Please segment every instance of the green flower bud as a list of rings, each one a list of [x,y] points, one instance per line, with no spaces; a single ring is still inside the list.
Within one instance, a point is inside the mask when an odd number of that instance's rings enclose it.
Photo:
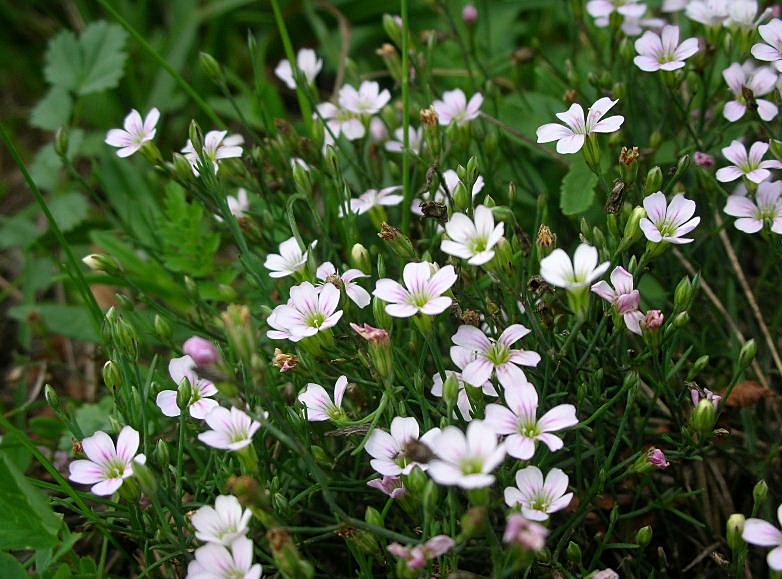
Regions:
[[[623,236],[620,246],[620,250],[624,250],[628,248],[639,239],[641,235],[640,222],[646,215],[646,210],[642,207],[635,207],[627,221],[624,229]]]
[[[458,379],[452,374],[447,376],[447,377],[443,385],[443,397],[447,404],[452,407],[456,406],[457,401],[460,388]]]
[[[69,145],[69,131],[68,127],[59,127],[55,133],[54,148],[58,156],[63,157],[67,156]]]
[[[638,530],[635,537],[635,542],[642,548],[646,547],[650,543],[653,536],[653,531],[651,526],[647,525]]]
[[[743,345],[740,351],[739,358],[739,366],[741,369],[745,369],[752,363],[756,356],[757,352],[757,346],[754,339],[750,339]]]
[[[312,565],[300,555],[290,535],[285,530],[278,528],[271,528],[266,535],[274,559],[275,565],[285,577],[308,579],[314,576],[314,569]]]
[[[154,497],[156,494],[158,489],[157,478],[150,468],[146,464],[142,463],[137,460],[134,460],[133,465],[133,475],[137,480],[144,494],[149,497]]]
[[[460,540],[467,540],[484,533],[487,527],[488,515],[488,508],[481,506],[477,507],[472,507],[461,517],[461,530]]]
[[[189,138],[191,142],[196,153],[200,155],[203,149],[203,134],[200,127],[196,121],[192,120],[190,124],[188,132]]]
[[[692,413],[690,419],[690,423],[693,430],[703,436],[709,436],[713,431],[717,417],[717,410],[713,402],[705,398],[702,398]]]
[[[759,509],[764,505],[768,494],[768,486],[765,480],[761,480],[757,482],[753,489],[753,495],[755,511]]]
[[[152,456],[154,462],[161,470],[165,471],[168,467],[170,463],[170,454],[168,444],[161,437],[158,441],[153,451]]]
[[[685,276],[676,287],[674,295],[674,311],[680,312],[685,311],[689,308],[691,302],[693,291],[692,285],[689,278]]]
[[[311,452],[316,461],[317,462],[322,465],[326,465],[331,466],[332,462],[325,450],[321,447],[314,444],[311,448]]]
[[[662,172],[659,166],[656,166],[648,171],[644,186],[644,196],[650,195],[661,190],[663,178]]]
[[[380,512],[376,509],[368,505],[365,512],[365,518],[364,516],[366,522],[377,527],[384,528],[384,521],[383,517]]]
[[[710,359],[708,355],[705,355],[698,358],[693,364],[687,376],[687,381],[691,381],[695,379],[700,373],[709,363]]]
[[[119,262],[110,256],[99,254],[91,254],[82,258],[82,262],[92,271],[103,272],[111,274],[116,274],[121,270]]]
[[[199,57],[199,64],[206,75],[214,82],[220,84],[223,80],[223,73],[220,64],[209,54],[205,52],[200,52]]]
[[[576,542],[570,541],[567,546],[566,551],[567,560],[576,565],[580,566],[582,561],[582,551],[580,547]]]
[[[59,396],[55,390],[50,384],[46,384],[44,389],[45,399],[49,405],[58,416],[63,416],[63,411],[59,397]]]
[[[296,185],[297,191],[306,195],[310,195],[312,191],[312,184],[310,176],[310,172],[299,163],[293,162],[292,167],[293,178]]]
[[[183,414],[189,407],[192,396],[192,386],[188,378],[184,378],[177,388],[177,395],[176,400],[177,406]]]
[[[409,492],[416,497],[421,497],[429,480],[427,475],[424,473],[422,469],[415,467],[406,478],[405,485]]]
[[[182,181],[188,181],[194,178],[193,170],[191,164],[185,156],[179,153],[173,153],[173,169],[178,179]]]
[[[746,519],[743,514],[735,513],[728,518],[726,525],[726,534],[727,542],[731,551],[735,552],[742,548],[745,543],[742,537],[742,535]]]
[[[402,38],[403,30],[400,21],[402,19],[397,20],[397,18],[389,14],[384,14],[382,22],[384,30],[390,39],[401,49],[402,45]]]
[[[155,331],[158,337],[161,341],[166,342],[170,341],[172,337],[172,332],[171,327],[167,320],[156,313],[154,320],[154,325]]]
[[[393,321],[390,315],[385,310],[386,303],[378,298],[376,295],[372,299],[372,307],[374,322],[377,327],[387,330],[391,329],[393,325]]]
[[[355,243],[351,249],[350,260],[351,266],[365,273],[370,274],[372,271],[371,259],[368,250],[361,243]]]

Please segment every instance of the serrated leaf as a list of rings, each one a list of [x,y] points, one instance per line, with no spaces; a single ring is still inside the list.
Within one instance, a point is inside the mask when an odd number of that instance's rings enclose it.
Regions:
[[[44,70],[45,79],[52,85],[71,90],[75,90],[78,86],[82,67],[82,58],[79,40],[71,30],[64,30],[50,40],[45,57],[46,64]]]
[[[77,92],[82,95],[100,91],[116,87],[121,79],[127,54],[123,50],[127,36],[126,32],[120,26],[100,21],[91,24],[83,31],[79,40],[82,56],[82,71],[80,83]]]
[[[9,459],[5,454],[0,453],[0,520],[4,521],[0,527],[0,549],[8,550],[27,549],[43,549],[54,547],[58,542],[57,534],[61,524],[60,519],[55,515],[42,492],[35,488]]]
[[[84,221],[87,217],[89,210],[89,204],[87,200],[81,193],[75,192],[71,192],[63,195],[59,195],[52,198],[48,201],[48,206],[60,229],[64,232],[68,232]]]
[[[564,215],[576,215],[584,212],[590,208],[594,200],[596,186],[598,181],[597,177],[586,164],[582,157],[578,156],[571,164],[568,172],[562,182],[560,192],[560,207]]]
[[[32,111],[30,117],[30,123],[32,126],[46,130],[55,130],[63,126],[67,125],[71,115],[73,104],[72,99],[67,89],[61,86],[53,86],[42,100],[39,101]]]

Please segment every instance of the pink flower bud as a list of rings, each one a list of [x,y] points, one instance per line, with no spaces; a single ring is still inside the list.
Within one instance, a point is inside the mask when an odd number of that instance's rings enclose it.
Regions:
[[[667,460],[665,455],[663,451],[657,448],[651,448],[648,452],[647,457],[650,464],[654,467],[661,470],[668,468],[670,464]]]
[[[549,532],[543,525],[526,519],[523,515],[517,513],[509,516],[503,538],[504,543],[517,545],[529,551],[539,551],[543,549],[545,545],[546,538]]]
[[[663,325],[664,321],[664,317],[663,313],[659,310],[651,310],[647,312],[645,319],[641,322],[643,327],[648,330],[657,330]]]
[[[698,151],[694,153],[693,159],[697,165],[705,169],[713,169],[715,165],[715,160],[713,156],[703,152]]]
[[[353,330],[363,338],[369,342],[376,344],[382,344],[384,345],[389,343],[389,335],[387,331],[382,329],[373,327],[366,323],[361,326],[354,323],[349,324]]]
[[[191,357],[198,366],[207,366],[216,364],[220,362],[220,355],[216,347],[212,342],[197,336],[193,336],[186,341],[183,345],[183,352]]]
[[[463,20],[466,24],[474,24],[478,19],[478,10],[473,4],[469,4],[464,7],[462,14]]]

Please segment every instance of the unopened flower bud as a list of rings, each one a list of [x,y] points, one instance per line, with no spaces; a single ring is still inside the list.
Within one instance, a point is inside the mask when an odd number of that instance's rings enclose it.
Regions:
[[[673,319],[673,326],[677,328],[681,328],[685,326],[689,323],[690,318],[688,312],[684,311],[676,315]]]
[[[691,414],[690,423],[693,430],[702,436],[709,436],[713,431],[716,422],[717,414],[716,406],[712,400],[702,398]]]
[[[193,336],[184,342],[183,349],[184,354],[189,355],[198,366],[208,366],[218,364],[221,358],[216,346],[210,341],[198,336]]]
[[[183,412],[188,409],[192,398],[192,386],[188,378],[184,378],[177,388],[176,405]]]
[[[654,331],[659,330],[662,326],[664,322],[664,317],[663,313],[659,310],[649,310],[644,318],[641,322],[641,326],[646,330]]]
[[[158,314],[156,314],[153,323],[156,335],[162,342],[166,342],[170,341],[172,336],[172,332],[171,327],[167,320]]]
[[[706,170],[710,170],[714,168],[716,164],[715,160],[713,156],[703,152],[697,151],[693,154],[693,159],[696,165]]]
[[[104,383],[113,393],[122,382],[121,375],[119,368],[112,360],[108,360],[104,365],[102,371],[102,375]]]
[[[622,241],[620,246],[623,250],[628,248],[639,239],[641,234],[640,223],[643,218],[646,217],[646,210],[642,207],[635,207],[629,217],[624,229]]]
[[[744,546],[744,541],[742,536],[746,520],[743,514],[735,513],[728,518],[726,525],[726,536],[728,545],[732,552],[736,552]]]
[[[644,196],[648,196],[656,192],[661,190],[663,178],[662,172],[659,166],[654,166],[647,174],[644,186]]]
[[[488,514],[487,507],[472,507],[461,517],[461,539],[466,540],[477,536],[483,534],[487,526]]]
[[[472,4],[467,4],[463,9],[462,14],[462,18],[465,24],[472,25],[476,23],[478,19],[479,14],[477,8]]]
[[[405,485],[410,493],[412,495],[420,498],[424,490],[429,479],[428,477],[421,468],[415,467],[410,473],[405,481]]]
[[[306,579],[314,576],[314,570],[311,564],[300,555],[290,535],[285,530],[278,528],[273,528],[266,532],[266,537],[270,546],[276,567],[282,572],[283,576],[290,577],[300,577]]]
[[[579,545],[573,541],[570,541],[567,546],[566,551],[567,560],[576,565],[580,566],[582,559],[582,551]]]
[[[768,486],[765,480],[761,480],[756,483],[753,489],[753,495],[754,505],[756,510],[761,508],[765,504],[768,493]]]
[[[191,164],[185,156],[179,153],[173,153],[173,168],[177,178],[182,181],[187,181],[193,179],[193,172]]]
[[[402,47],[402,37],[403,31],[401,23],[401,20],[396,17],[389,14],[384,14],[382,22],[384,30],[388,36],[397,46]]]
[[[310,195],[312,191],[312,184],[309,170],[305,168],[299,163],[292,162],[292,172],[297,191],[306,195]]]
[[[101,254],[90,254],[81,259],[82,261],[90,270],[99,272],[110,273],[117,273],[120,269],[119,263],[113,257]]]
[[[651,526],[647,525],[638,530],[635,537],[635,542],[642,548],[646,547],[651,541],[653,535],[653,531]]]
[[[377,527],[384,528],[384,522],[383,517],[379,511],[373,507],[369,506],[366,509],[364,518],[366,522]]]
[[[398,229],[384,222],[381,225],[381,230],[377,236],[386,241],[395,254],[401,258],[410,261],[417,260],[417,255],[410,239]]]
[[[452,373],[447,376],[447,377],[443,385],[443,397],[447,404],[453,407],[456,407],[460,387],[458,378]]]
[[[137,480],[144,494],[149,497],[153,497],[156,495],[158,487],[156,477],[152,470],[144,463],[143,457],[136,457],[133,464],[133,475]]]
[[[746,368],[751,364],[755,358],[757,353],[757,346],[754,339],[750,339],[743,345],[740,351],[739,358],[739,366],[742,370]]]
[[[170,463],[170,454],[167,442],[161,438],[158,441],[152,453],[152,457],[154,462],[161,470],[165,471]]]
[[[63,157],[67,156],[69,145],[69,131],[68,127],[61,127],[56,130],[54,145],[54,149],[58,156]]]
[[[59,396],[54,388],[50,385],[46,383],[44,390],[45,399],[54,412],[59,416],[63,414],[63,412],[60,401]]]
[[[368,274],[372,272],[372,268],[370,255],[367,249],[361,243],[357,243],[352,246],[350,257],[350,262],[352,267],[357,269],[362,272]]]
[[[381,300],[375,295],[372,299],[372,307],[374,323],[380,328],[387,329],[392,329],[393,321],[391,317],[385,310],[385,302]]]
[[[203,149],[203,134],[199,125],[195,120],[191,120],[189,127],[188,133],[190,141],[193,147],[197,154],[200,154]]]
[[[213,82],[218,83],[222,82],[223,78],[222,70],[220,65],[213,56],[205,52],[200,52],[199,57],[199,64],[204,72]]]

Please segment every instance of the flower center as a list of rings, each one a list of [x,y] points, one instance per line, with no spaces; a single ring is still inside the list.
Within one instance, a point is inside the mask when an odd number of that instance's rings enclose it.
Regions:
[[[674,235],[677,228],[675,224],[669,220],[665,220],[658,225],[658,229],[663,237],[669,237]]]
[[[419,290],[421,291],[414,292],[410,294],[409,303],[419,308],[423,307],[430,301],[431,297],[427,291],[423,290]]]
[[[486,358],[496,366],[500,366],[508,362],[510,358],[510,351],[505,345],[499,342],[495,342],[486,353]]]
[[[460,467],[463,474],[467,475],[474,474],[480,474],[483,470],[483,465],[481,460],[477,458],[467,458],[460,463]]]
[[[520,424],[518,430],[520,435],[524,436],[526,438],[534,439],[542,433],[536,421],[526,421],[521,423]]]
[[[323,313],[319,312],[314,312],[309,315],[306,319],[306,323],[310,326],[315,328],[319,328],[326,321],[326,317]]]
[[[542,494],[538,494],[532,499],[530,506],[531,509],[544,512],[547,512],[550,505],[550,501],[548,497]]]
[[[109,460],[106,464],[104,468],[104,476],[108,479],[112,479],[121,478],[124,474],[127,467],[126,462],[122,459],[118,457]]]
[[[469,245],[470,250],[475,254],[480,253],[486,250],[488,245],[488,239],[482,236],[479,236],[470,240]]]

